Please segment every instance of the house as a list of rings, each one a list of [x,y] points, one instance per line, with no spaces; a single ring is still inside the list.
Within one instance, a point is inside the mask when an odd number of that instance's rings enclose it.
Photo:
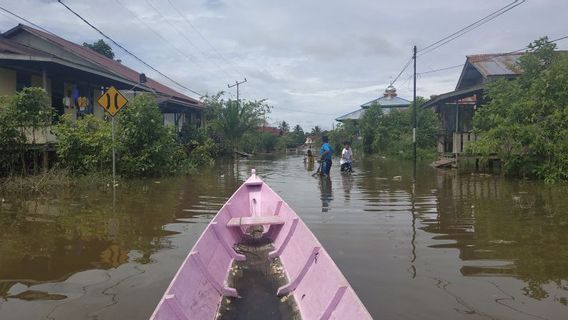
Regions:
[[[396,89],[392,86],[388,86],[385,91],[382,97],[375,99],[361,105],[359,109],[356,110],[341,116],[335,119],[337,121],[342,123],[346,121],[352,120],[356,121],[360,120],[363,116],[366,110],[374,104],[380,105],[384,115],[396,110],[405,110],[413,103],[405,99],[397,96]]]
[[[175,125],[179,131],[184,124],[199,126],[204,122],[204,105],[198,100],[178,92],[124,65],[118,60],[111,59],[83,46],[26,25],[20,24],[0,35],[0,95],[11,95],[25,87],[35,86],[44,88],[50,97],[53,108],[59,115],[70,114],[73,120],[85,114],[94,114],[98,119],[103,119],[105,115],[103,109],[95,104],[107,87],[114,86],[126,96],[131,97],[137,92],[150,92],[156,95],[160,109],[164,116],[164,123]],[[54,138],[47,129],[45,134],[37,143],[54,142]]]
[[[438,135],[438,154],[441,159],[447,158],[454,159],[464,152],[468,144],[476,140],[476,136],[472,133],[473,127],[473,117],[476,110],[483,104],[484,90],[487,83],[500,78],[510,79],[518,76],[523,72],[519,69],[517,61],[524,53],[508,53],[506,54],[484,54],[467,56],[455,90],[450,92],[435,96],[420,107],[425,108],[433,108],[438,115],[440,123],[440,131]]]

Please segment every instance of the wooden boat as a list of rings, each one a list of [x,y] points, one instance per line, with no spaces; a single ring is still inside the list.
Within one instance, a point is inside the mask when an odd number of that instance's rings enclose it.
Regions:
[[[231,197],[212,220],[198,240],[177,272],[151,317],[152,320],[189,319],[223,319],[223,312],[230,309],[242,299],[239,287],[235,288],[230,286],[236,273],[248,271],[246,266],[240,272],[238,264],[246,263],[251,256],[238,252],[238,246],[256,228],[264,238],[269,240],[271,249],[265,257],[272,269],[267,276],[277,276],[280,270],[283,281],[282,285],[266,295],[280,301],[293,302],[293,314],[273,317],[279,319],[372,319],[368,312],[337,266],[313,234],[293,210],[265,183],[257,177],[253,168],[251,176]],[[260,310],[265,307],[264,302],[253,301],[249,305],[256,306]],[[251,317],[224,317],[234,319]]]

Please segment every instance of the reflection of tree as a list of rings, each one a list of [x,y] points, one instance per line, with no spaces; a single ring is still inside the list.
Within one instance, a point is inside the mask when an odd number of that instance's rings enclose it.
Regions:
[[[128,253],[132,250],[139,251],[143,258],[136,260],[141,263],[149,262],[151,253],[170,244],[165,236],[173,233],[162,230],[164,225],[171,222],[175,215],[181,180],[165,184],[155,184],[151,181],[131,182],[126,189],[119,189],[117,204],[114,212],[112,206],[112,194],[105,191],[91,190],[87,187],[71,190],[66,190],[47,196],[26,196],[6,195],[6,202],[0,206],[0,280],[20,279],[25,282],[62,280],[76,272],[93,268],[113,268],[128,261]]]
[[[436,247],[455,248],[460,249],[460,258],[465,261],[510,261],[507,265],[490,266],[486,265],[470,265],[462,267],[461,272],[467,276],[478,276],[511,275],[526,282],[523,294],[536,299],[543,299],[549,296],[542,285],[554,283],[563,290],[562,284],[568,277],[568,269],[565,264],[568,259],[568,234],[565,229],[568,224],[568,213],[566,209],[567,187],[551,188],[539,183],[523,183],[495,177],[452,175],[443,174],[438,177],[438,185],[439,217],[434,221],[423,221],[426,231],[437,234],[436,239],[454,240],[456,243],[439,245]]]

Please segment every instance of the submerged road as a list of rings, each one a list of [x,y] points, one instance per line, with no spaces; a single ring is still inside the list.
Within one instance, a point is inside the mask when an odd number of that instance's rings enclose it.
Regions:
[[[4,202],[0,203],[0,319],[147,319],[185,256],[211,218],[233,192],[249,175],[251,167],[296,210],[334,259],[373,316],[378,319],[565,319],[568,312],[568,188],[486,175],[458,174],[454,171],[437,171],[424,164],[419,166],[416,185],[410,183],[411,163],[385,160],[356,162],[353,176],[340,175],[337,163],[333,165],[331,180],[312,178],[313,168],[304,167],[301,155],[220,163],[193,176],[129,182],[119,186],[114,204],[111,192],[90,187],[59,191],[49,195],[2,195]]]

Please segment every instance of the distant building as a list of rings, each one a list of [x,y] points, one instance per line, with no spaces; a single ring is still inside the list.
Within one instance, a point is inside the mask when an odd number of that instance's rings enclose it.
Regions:
[[[59,115],[70,114],[73,120],[85,114],[93,114],[102,120],[105,111],[95,103],[107,87],[114,86],[126,96],[131,97],[137,92],[150,92],[156,95],[160,109],[164,116],[164,123],[174,125],[180,130],[183,123],[199,127],[204,120],[203,112],[204,106],[200,101],[178,92],[124,65],[120,61],[111,59],[81,45],[68,41],[53,34],[44,32],[21,24],[0,35],[0,95],[12,95],[23,88],[32,86],[44,88],[50,97],[53,108]],[[48,143],[54,140],[53,134],[47,133],[39,143]]]
[[[396,89],[392,86],[388,86],[385,91],[382,97],[375,99],[361,105],[359,109],[356,110],[341,116],[335,119],[335,120],[339,122],[343,122],[349,120],[353,120],[357,121],[362,118],[366,110],[374,104],[380,105],[383,112],[383,114],[387,114],[394,110],[404,110],[408,108],[412,103],[412,102],[397,96]]]
[[[283,135],[283,131],[279,128],[272,126],[270,126],[265,120],[262,125],[263,126],[258,127],[257,130],[259,132],[269,133],[277,137],[277,136],[281,136]]]
[[[516,61],[525,53],[509,53],[507,54],[491,54],[471,55],[467,57],[456,87],[454,91],[435,96],[420,107],[425,108],[433,108],[438,115],[440,123],[440,131],[438,135],[438,153],[440,158],[455,158],[464,152],[468,144],[478,139],[472,132],[473,128],[473,117],[476,110],[484,103],[483,99],[485,86],[488,82],[502,78],[514,78],[522,73]]]

